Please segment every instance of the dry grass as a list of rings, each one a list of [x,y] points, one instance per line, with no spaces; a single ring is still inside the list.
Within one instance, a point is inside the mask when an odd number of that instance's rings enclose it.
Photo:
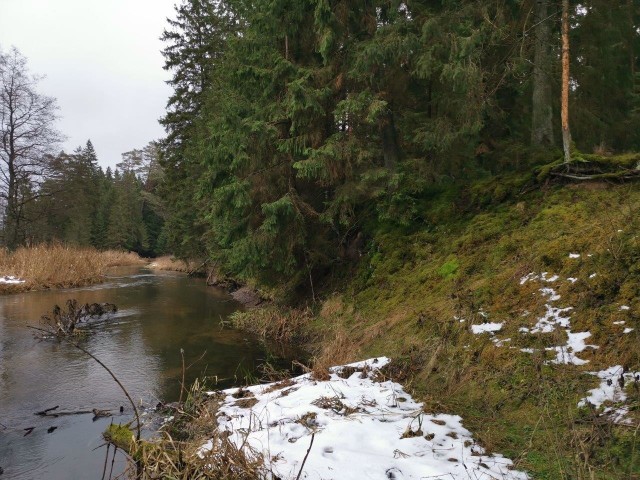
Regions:
[[[310,310],[290,309],[279,309],[275,306],[246,312],[235,312],[230,318],[232,326],[239,329],[248,331],[260,337],[290,344],[300,344],[308,341],[310,333],[309,328],[312,318],[312,313]]]
[[[321,380],[327,380],[329,377],[329,368],[335,365],[340,365],[355,361],[361,358],[361,346],[359,340],[361,337],[354,333],[349,333],[342,326],[336,325],[325,334],[325,339],[319,343],[319,347],[317,353],[312,360],[312,374],[314,379]]]
[[[173,271],[191,273],[197,270],[203,263],[199,261],[189,260],[183,260],[170,256],[164,256],[154,259],[153,262],[148,267],[154,270]]]
[[[23,279],[25,283],[15,284],[0,284],[0,293],[14,293],[40,289],[61,288],[71,288],[99,283],[103,280],[103,276],[109,267],[131,265],[143,265],[147,262],[136,254],[128,252],[110,251],[101,252],[92,248],[85,248],[69,247],[61,245],[42,245],[28,248],[20,248],[13,252],[5,250],[0,250],[0,276],[10,275]]]
[[[137,442],[128,440],[133,437],[128,435],[127,444],[131,458],[137,462],[137,469],[133,464],[130,477],[140,480],[171,479],[189,480],[208,479],[249,480],[261,480],[269,477],[264,458],[246,444],[239,448],[228,439],[228,434],[217,429],[217,416],[219,405],[219,397],[206,395],[202,384],[196,382],[192,387],[186,401],[176,413],[176,418],[161,433],[158,439]],[[208,441],[212,447],[207,452],[202,448]],[[110,442],[122,445],[107,437]]]
[[[134,252],[130,252],[111,250],[98,252],[106,267],[127,266],[146,265],[147,261]]]
[[[264,468],[264,462],[262,457],[253,452],[247,447],[239,449],[225,436],[220,434],[216,431],[211,440],[214,446],[212,450],[204,453],[200,453],[201,443],[193,442],[178,442],[165,432],[162,439],[154,442],[145,442],[135,446],[139,454],[141,466],[140,472],[132,477],[140,480],[171,479],[189,480],[208,479],[247,480],[260,480],[269,478]]]

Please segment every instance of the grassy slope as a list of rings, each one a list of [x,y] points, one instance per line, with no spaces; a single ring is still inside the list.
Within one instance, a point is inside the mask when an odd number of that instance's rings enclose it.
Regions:
[[[399,359],[398,372],[425,403],[426,410],[458,414],[488,449],[498,451],[519,461],[518,465],[541,479],[640,479],[640,396],[637,383],[627,386],[634,427],[614,426],[588,409],[577,409],[577,403],[599,381],[581,372],[599,370],[618,364],[640,371],[640,196],[638,185],[587,184],[578,186],[554,186],[516,196],[520,180],[504,178],[473,186],[464,194],[434,196],[422,215],[430,226],[409,234],[396,231],[378,232],[345,289],[327,299],[309,319],[319,354],[320,361],[335,363],[379,354]],[[553,286],[561,297],[556,306],[572,306],[571,319],[573,332],[591,331],[588,343],[601,346],[578,355],[590,362],[582,367],[552,365],[542,348],[566,343],[566,333],[561,329],[549,334],[523,335],[517,329],[532,326],[545,311],[539,283],[520,284],[520,279],[529,272],[546,272],[562,277]],[[487,335],[472,335],[469,324],[482,322],[481,310],[487,313],[490,321],[507,322],[499,337],[513,339],[502,347],[496,347]],[[237,318],[254,322],[261,316],[282,331],[287,318],[294,319],[289,338],[305,323],[292,313],[275,323],[273,311],[267,315],[254,312]],[[616,320],[622,320],[635,331],[625,335]],[[521,353],[519,348],[537,348],[538,354]],[[581,259],[569,259],[569,253],[581,253]],[[631,306],[630,311],[620,311],[621,304]],[[579,278],[573,285],[565,279],[569,277]],[[465,323],[454,320],[454,316],[468,319]]]

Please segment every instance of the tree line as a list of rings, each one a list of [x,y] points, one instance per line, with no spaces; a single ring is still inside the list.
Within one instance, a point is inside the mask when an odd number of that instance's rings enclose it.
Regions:
[[[158,163],[158,144],[152,141],[143,149],[135,149],[122,155],[122,160],[113,171],[109,166],[105,171],[99,166],[95,150],[90,139],[84,147],[76,149],[72,154],[63,153],[47,158],[49,172],[39,188],[40,196],[25,213],[26,229],[20,233],[21,241],[33,244],[56,241],[79,246],[90,246],[100,249],[124,249],[148,256],[153,256],[163,251],[161,234],[163,209],[155,191],[163,175]]]
[[[183,0],[164,34],[166,67],[172,74],[173,93],[163,122],[167,131],[161,157],[166,173],[164,196],[167,206],[167,241],[172,251],[187,256],[208,256],[231,276],[306,288],[336,265],[346,262],[365,233],[381,228],[433,228],[422,208],[436,189],[562,159],[562,138],[569,139],[561,122],[561,92],[566,94],[572,137],[568,150],[607,153],[640,149],[640,79],[637,72],[640,43],[640,7],[636,1],[474,0],[469,1],[323,0]]]
[[[101,249],[113,248],[130,250],[147,255],[153,255],[162,251],[164,247],[162,242],[163,208],[156,191],[162,179],[162,170],[159,164],[159,144],[152,142],[142,149],[135,149],[122,155],[122,160],[113,172],[110,167],[104,171],[98,164],[98,157],[90,140],[72,153],[56,152],[63,138],[55,128],[57,109],[55,99],[39,94],[37,88],[39,77],[29,72],[26,58],[14,48],[7,52],[0,51],[0,200],[3,211],[1,237],[4,246],[12,249],[19,246],[58,241],[82,247],[91,246]]]

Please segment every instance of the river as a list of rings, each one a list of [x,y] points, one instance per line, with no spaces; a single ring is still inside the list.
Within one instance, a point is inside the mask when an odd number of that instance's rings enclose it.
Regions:
[[[50,311],[55,304],[64,305],[67,299],[74,298],[80,303],[109,302],[118,305],[118,313],[97,325],[92,334],[80,340],[81,345],[110,367],[136,401],[152,406],[159,401],[175,401],[179,398],[182,369],[181,348],[187,365],[186,384],[206,376],[221,388],[243,383],[244,375],[253,375],[257,364],[266,356],[260,343],[241,332],[222,328],[221,321],[242,307],[223,291],[205,286],[203,281],[179,274],[127,268],[114,270],[105,283],[87,288],[36,292],[0,297],[0,467],[4,472],[0,477],[19,480],[42,479],[53,480],[100,479],[105,461],[105,450],[101,434],[111,421],[124,422],[131,418],[132,411],[124,395],[105,370],[82,352],[67,344],[51,340],[39,340],[27,326],[39,324],[40,316]],[[33,413],[56,406],[61,410],[109,409],[115,416],[92,421],[93,414],[40,418]],[[125,466],[124,456],[117,456],[114,471],[121,472]],[[119,414],[120,405],[124,407],[124,415]],[[35,428],[25,436],[29,427]]]

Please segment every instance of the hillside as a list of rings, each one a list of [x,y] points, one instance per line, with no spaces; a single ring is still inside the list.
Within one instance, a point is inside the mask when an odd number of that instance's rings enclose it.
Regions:
[[[395,359],[395,375],[424,403],[426,412],[459,414],[485,448],[501,452],[516,462],[516,467],[542,479],[579,478],[636,478],[640,473],[638,447],[640,354],[638,333],[640,329],[640,247],[637,235],[640,192],[636,186],[595,183],[544,186],[528,190],[523,179],[511,176],[471,185],[464,192],[445,189],[435,192],[421,213],[426,225],[409,232],[379,227],[370,237],[359,263],[321,303],[306,311],[263,310],[235,316],[238,324],[267,335],[308,340],[319,364],[334,364],[382,354]]]

